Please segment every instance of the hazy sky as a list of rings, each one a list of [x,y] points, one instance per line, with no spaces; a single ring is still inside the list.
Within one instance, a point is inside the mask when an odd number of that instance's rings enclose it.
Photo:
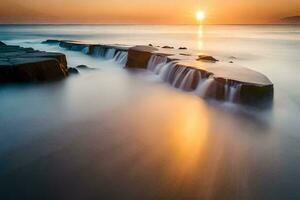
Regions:
[[[202,10],[206,12],[207,17],[205,23],[264,23],[273,22],[283,17],[295,15],[300,15],[300,0],[205,0],[113,0],[0,0],[0,23],[132,23],[155,24],[191,24],[196,23],[195,14],[196,10]]]

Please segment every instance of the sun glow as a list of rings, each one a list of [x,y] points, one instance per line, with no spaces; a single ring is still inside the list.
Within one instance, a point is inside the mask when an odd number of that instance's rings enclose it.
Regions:
[[[205,18],[205,12],[201,10],[199,10],[198,12],[197,10],[196,17],[197,21],[202,22]]]

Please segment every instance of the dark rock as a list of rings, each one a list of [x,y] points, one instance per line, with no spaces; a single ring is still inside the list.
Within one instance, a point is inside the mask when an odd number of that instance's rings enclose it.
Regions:
[[[50,53],[39,51],[34,50],[31,48],[23,48],[18,46],[2,45],[0,48],[0,82],[17,82],[40,81],[48,81],[60,79],[66,77],[68,73],[66,65],[67,64],[66,60],[65,55],[58,53]]]
[[[185,47],[179,47],[179,50],[187,50],[187,48]]]
[[[77,68],[82,69],[86,69],[89,68],[85,65],[79,65],[77,66],[75,67]]]
[[[86,70],[93,70],[96,68],[91,68],[85,65],[80,65],[76,66],[77,69]]]
[[[191,56],[193,54],[187,53],[180,53],[179,55],[187,56]]]
[[[0,46],[5,46],[6,44],[1,41],[0,42]]]
[[[195,60],[202,61],[215,62],[219,61],[218,60],[211,56],[203,55],[199,55],[197,59]]]
[[[71,74],[79,74],[79,71],[75,68],[69,67],[68,69],[68,73]]]
[[[153,45],[151,44],[147,45],[153,47]]]
[[[233,61],[229,61],[229,63],[233,63]]]
[[[174,49],[174,47],[168,46],[164,46],[161,48],[170,49]]]
[[[58,44],[61,42],[58,40],[53,39],[49,39],[47,40],[42,42],[42,43],[47,44]]]
[[[129,48],[128,51],[128,58],[127,62],[126,67],[131,68],[147,68],[148,62],[151,56],[152,56],[152,52],[157,51],[158,49],[153,47],[145,46],[134,46],[136,47]]]
[[[81,42],[73,41],[60,41],[59,46],[63,48],[65,48],[69,50],[78,51],[82,51],[85,47],[89,46],[88,45],[80,43]]]

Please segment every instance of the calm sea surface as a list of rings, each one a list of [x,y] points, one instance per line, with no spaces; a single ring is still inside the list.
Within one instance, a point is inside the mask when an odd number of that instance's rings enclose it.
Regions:
[[[0,86],[0,199],[164,199],[251,200],[300,199],[300,26],[153,26],[131,25],[0,25],[0,40],[6,43],[50,51],[58,51],[66,54],[69,67],[84,64],[98,69],[91,71],[82,71],[79,76],[73,76],[59,82],[38,84],[6,84]],[[203,100],[193,94],[175,89],[159,80],[153,73],[143,70],[128,70],[111,60],[90,57],[79,52],[74,52],[41,43],[44,39],[70,39],[109,44],[132,44],[182,46],[214,56],[221,60],[228,61],[235,57],[234,62],[265,74],[274,84],[275,95],[273,108],[266,110],[261,110],[239,106],[233,104]]]

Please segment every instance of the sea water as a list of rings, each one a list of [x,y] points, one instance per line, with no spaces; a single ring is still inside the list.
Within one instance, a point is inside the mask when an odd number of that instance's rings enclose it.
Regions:
[[[62,81],[52,83],[32,84],[6,84],[0,86],[0,197],[4,199],[101,199],[231,199],[299,199],[300,159],[300,92],[298,88],[300,81],[300,26],[250,26],[246,25],[234,26],[167,26],[123,25],[0,25],[0,40],[6,43],[50,51],[57,51],[66,54],[69,66],[74,67],[82,63],[96,70],[81,70],[79,75],[74,75]],[[261,110],[228,103],[204,100],[193,93],[183,92],[162,81],[155,73],[145,70],[131,70],[123,68],[124,63],[117,63],[112,59],[89,56],[81,52],[68,51],[53,45],[40,44],[45,39],[66,39],[108,44],[149,45],[184,47],[250,68],[265,74],[274,84],[274,104],[271,109]]]

